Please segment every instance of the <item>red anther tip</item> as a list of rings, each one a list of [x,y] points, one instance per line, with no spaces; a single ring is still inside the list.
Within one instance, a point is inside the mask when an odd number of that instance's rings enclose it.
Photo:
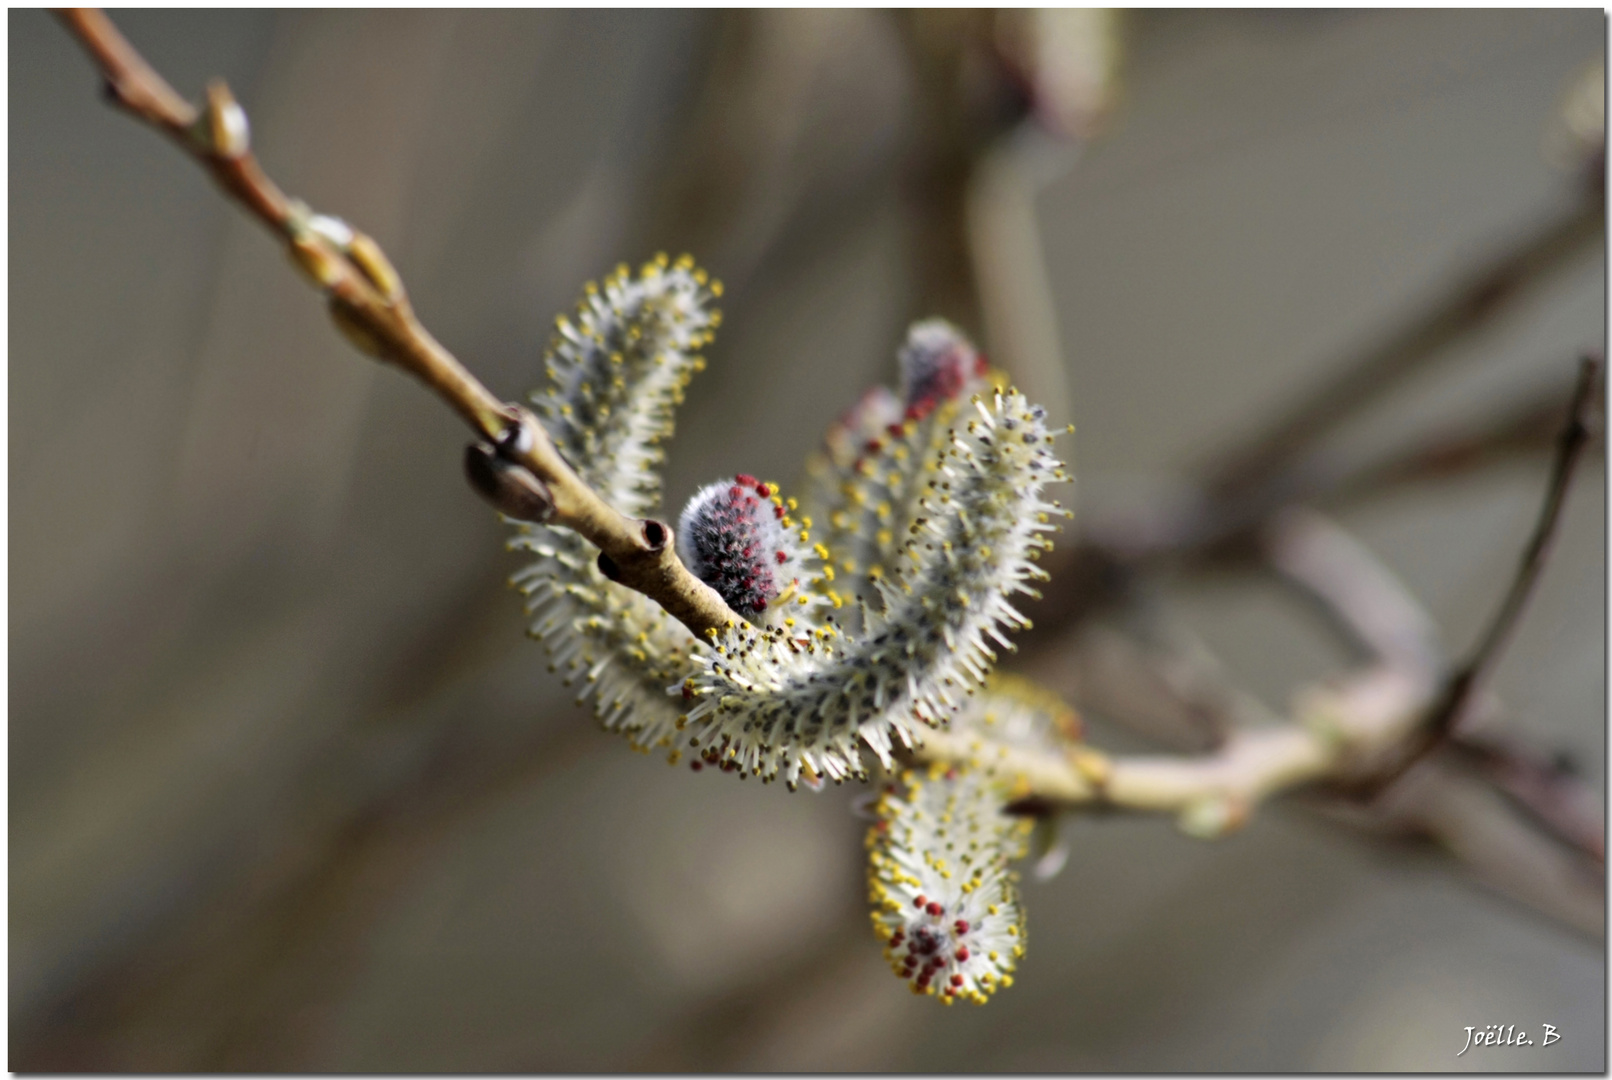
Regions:
[[[775,519],[782,519],[785,512],[782,506],[775,506],[774,511]]]
[[[956,950],[955,957],[958,962],[966,962],[969,958],[970,954],[968,949],[965,946]]]
[[[748,474],[736,474],[735,481],[739,484],[750,487],[755,487],[759,482],[756,478]]]
[[[927,904],[926,909],[927,913],[932,916],[938,916],[942,914],[944,908],[937,902],[932,901]]]
[[[776,552],[776,560],[780,565],[787,561],[788,557],[785,552],[780,550],[781,551]]]
[[[691,770],[697,772],[701,771],[703,767],[702,762],[697,759],[692,761],[691,762]]]
[[[742,488],[736,485],[730,487],[729,493],[730,497],[737,499],[741,497],[744,493]]]
[[[964,934],[968,932],[970,928],[970,924],[965,920],[959,919],[954,924],[954,931],[959,934]]]
[[[927,903],[926,897],[921,894],[914,900],[914,907],[922,909]]]
[[[961,974],[953,974],[950,979],[951,984],[956,987],[959,987],[963,985],[964,979]]]
[[[770,497],[772,493],[770,486],[764,483],[758,483],[754,485],[756,493],[762,497]]]

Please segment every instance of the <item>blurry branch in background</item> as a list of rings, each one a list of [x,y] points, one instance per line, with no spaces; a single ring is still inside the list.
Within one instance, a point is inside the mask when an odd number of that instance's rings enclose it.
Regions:
[[[1475,697],[1492,672],[1518,624],[1542,572],[1557,533],[1567,493],[1589,440],[1593,408],[1602,398],[1600,361],[1586,358],[1581,364],[1580,374],[1560,438],[1546,495],[1533,533],[1523,553],[1515,575],[1499,609],[1468,661],[1449,677],[1416,742],[1408,748],[1407,758],[1378,780],[1380,785],[1387,785],[1459,729],[1472,708]]]
[[[1546,134],[1547,153],[1569,175],[1567,202],[1453,280],[1363,352],[1334,367],[1336,373],[1257,436],[1232,449],[1203,471],[1204,504],[1218,509],[1226,521],[1202,520],[1196,526],[1200,541],[1212,543],[1230,529],[1246,524],[1277,503],[1297,497],[1294,478],[1314,468],[1311,448],[1336,427],[1420,371],[1449,356],[1453,348],[1493,324],[1502,314],[1519,308],[1581,259],[1604,246],[1605,227],[1604,146],[1604,66],[1591,66],[1572,84]]]
[[[611,508],[577,476],[527,409],[501,402],[419,324],[396,272],[375,241],[338,219],[316,214],[300,201],[287,197],[264,173],[251,152],[248,117],[221,81],[210,85],[205,109],[195,110],[147,64],[99,9],[66,9],[60,17],[102,71],[111,100],[166,135],[211,172],[223,189],[286,243],[295,264],[327,295],[332,320],[360,351],[412,373],[461,416],[485,442],[471,449],[466,464],[473,484],[504,513],[573,529],[598,547],[607,577],[652,598],[696,635],[739,620],[715,592],[691,574],[676,557],[670,528],[660,521],[631,519]]]
[[[1305,451],[1343,421],[1396,387],[1406,376],[1446,357],[1452,346],[1487,327],[1500,312],[1525,302],[1583,256],[1601,245],[1605,224],[1604,205],[1598,191],[1576,200],[1499,254],[1448,286],[1425,310],[1413,315],[1365,354],[1338,369],[1338,373],[1261,434],[1207,470],[1206,489],[1213,504],[1228,511],[1229,522],[1203,525],[1207,531],[1237,523],[1244,503],[1271,503],[1270,489],[1279,491],[1291,470],[1305,465]]]

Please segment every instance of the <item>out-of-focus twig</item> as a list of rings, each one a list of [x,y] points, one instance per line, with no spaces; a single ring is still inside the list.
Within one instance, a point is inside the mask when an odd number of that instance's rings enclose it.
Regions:
[[[1503,250],[1452,282],[1432,304],[1390,333],[1365,354],[1338,369],[1338,373],[1261,434],[1227,454],[1206,472],[1206,486],[1215,505],[1234,506],[1254,497],[1299,457],[1300,449],[1317,441],[1337,424],[1464,339],[1489,324],[1496,315],[1534,293],[1603,241],[1605,221],[1604,201],[1597,195],[1576,200]]]
[[[66,9],[60,17],[102,71],[113,101],[165,134],[207,169],[226,192],[285,242],[296,264],[324,291],[336,326],[364,353],[395,364],[420,379],[512,464],[526,470],[537,483],[527,487],[532,510],[548,523],[575,530],[601,550],[601,566],[612,580],[647,595],[697,635],[740,621],[719,596],[684,567],[675,552],[670,528],[660,521],[629,518],[608,505],[577,476],[527,409],[501,402],[425,329],[416,317],[397,273],[375,241],[340,221],[313,213],[304,203],[287,197],[262,170],[251,152],[248,117],[221,81],[209,86],[207,108],[196,111],[152,69],[99,9]]]
[[[14,1062],[37,1071],[117,1071],[134,1059],[118,1056],[116,1033],[144,1009],[190,1014],[216,998],[245,1004],[212,1019],[205,1042],[192,1046],[179,1040],[158,1059],[160,1071],[226,1072],[249,1067],[291,1072],[304,1067],[297,1045],[283,1043],[283,1031],[319,997],[340,992],[363,966],[365,931],[447,834],[497,801],[575,763],[599,743],[597,731],[567,726],[492,745],[457,731],[446,731],[418,753],[418,762],[391,787],[362,802],[270,860],[277,879],[270,889],[250,878],[208,898],[205,914],[156,934],[77,984],[72,994],[13,1043]],[[226,936],[232,947],[220,951],[218,941]]]
[[[1370,829],[1424,837],[1439,845],[1489,888],[1596,940],[1604,938],[1606,903],[1603,865],[1568,846],[1554,843],[1517,812],[1501,792],[1444,756],[1434,756],[1419,764],[1381,798],[1365,804],[1349,799],[1328,799],[1316,807],[1326,815]]]
[[[1561,385],[1512,405],[1506,412],[1485,422],[1437,432],[1380,459],[1350,468],[1325,469],[1315,480],[1312,495],[1305,497],[1330,507],[1350,504],[1416,483],[1443,480],[1522,455],[1550,450],[1560,433],[1562,404],[1571,394]]]
[[[1313,510],[1293,506],[1276,516],[1262,533],[1262,552],[1272,567],[1317,600],[1342,631],[1377,662],[1413,674],[1430,688],[1436,683],[1441,663],[1434,622],[1407,589],[1357,540],[1330,519]]]
[[[1566,496],[1588,441],[1592,411],[1599,397],[1601,363],[1595,358],[1585,358],[1560,438],[1546,494],[1536,524],[1500,607],[1467,661],[1448,678],[1418,737],[1408,748],[1403,761],[1379,778],[1378,783],[1386,786],[1460,727],[1478,690],[1491,674],[1511,637],[1545,567],[1560,522]]]
[[[1464,732],[1453,735],[1447,744],[1451,751],[1562,841],[1594,859],[1605,862],[1604,814],[1599,800],[1571,769],[1558,761],[1547,760],[1533,750],[1505,736]]]
[[[1361,791],[1381,792],[1438,742],[1429,735],[1460,676],[1449,676],[1431,619],[1417,601],[1349,535],[1316,512],[1293,509],[1282,513],[1265,532],[1266,558],[1290,580],[1311,594],[1357,645],[1380,662],[1412,675],[1419,692],[1408,703],[1425,717],[1405,729],[1405,740],[1377,763],[1377,767],[1357,775],[1357,786],[1342,785],[1356,798]],[[1478,745],[1456,747],[1458,753],[1490,759],[1484,772],[1502,792],[1526,808],[1549,837],[1591,854],[1605,849],[1599,802],[1577,779],[1556,769],[1547,773],[1538,766],[1537,756],[1511,746],[1516,755],[1508,768]],[[1565,482],[1559,467],[1554,472],[1544,515],[1558,515]],[[1537,529],[1522,562],[1536,574],[1545,549]],[[1581,380],[1569,412],[1580,417],[1596,394]],[[1521,610],[1520,603],[1502,607],[1504,618],[1514,621]],[[1484,641],[1503,641],[1491,632]]]

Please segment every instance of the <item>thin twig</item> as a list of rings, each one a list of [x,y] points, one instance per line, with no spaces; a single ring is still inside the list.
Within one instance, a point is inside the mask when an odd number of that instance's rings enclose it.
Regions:
[[[1144,514],[1088,521],[1081,538],[1055,555],[1047,568],[1057,585],[1037,606],[1035,627],[1020,637],[1021,659],[1060,651],[1070,629],[1099,612],[1135,602],[1141,573],[1164,562],[1197,570],[1251,557],[1267,545],[1270,524],[1295,503],[1337,508],[1419,481],[1442,479],[1519,454],[1550,448],[1560,435],[1561,400],[1568,394],[1560,390],[1531,397],[1484,423],[1448,428],[1375,459],[1348,461],[1329,453],[1313,453],[1301,464],[1283,469],[1281,484],[1267,486],[1259,500],[1245,503],[1237,513],[1208,504],[1209,495],[1179,500],[1186,510],[1165,506]],[[1598,429],[1589,434],[1593,442],[1602,436]]]
[[[1547,759],[1526,747],[1497,735],[1454,733],[1447,744],[1458,756],[1471,764],[1489,782],[1555,836],[1596,861],[1605,861],[1605,825],[1603,809],[1593,791],[1565,764]]]
[[[1333,470],[1315,480],[1312,492],[1302,498],[1332,507],[1348,505],[1420,482],[1443,480],[1522,455],[1552,450],[1560,431],[1561,403],[1570,393],[1558,385],[1541,394],[1514,404],[1509,410],[1482,423],[1446,429],[1371,462]]]
[[[1270,565],[1314,600],[1344,634],[1373,660],[1416,675],[1432,691],[1443,665],[1435,623],[1405,585],[1348,532],[1325,515],[1303,507],[1291,507],[1274,516],[1261,535],[1262,552]]]
[[[1598,359],[1587,357],[1581,363],[1579,379],[1568,410],[1544,500],[1533,531],[1500,608],[1467,661],[1449,677],[1418,735],[1401,761],[1376,780],[1376,791],[1388,786],[1459,727],[1479,689],[1487,681],[1511,637],[1546,565],[1560,522],[1567,492],[1590,438],[1591,411],[1598,399],[1601,365]]]
[[[1317,787],[1298,803],[1328,821],[1388,840],[1424,839],[1435,843],[1479,882],[1526,907],[1595,940],[1605,940],[1604,868],[1570,847],[1550,842],[1533,827],[1535,822],[1485,780],[1445,755],[1434,755],[1382,798],[1367,804]]]
[[[1433,303],[1333,377],[1263,433],[1228,454],[1207,472],[1216,503],[1240,501],[1267,484],[1298,456],[1298,452],[1451,345],[1486,325],[1497,313],[1539,287],[1603,239],[1605,217],[1603,201],[1597,192],[1592,198],[1579,199],[1477,269],[1454,282]]]
[[[155,72],[99,9],[66,9],[59,16],[103,73],[111,100],[170,137],[212,174],[226,192],[286,243],[295,261],[326,294],[334,322],[361,351],[399,366],[421,380],[509,462],[529,472],[550,504],[542,520],[577,532],[601,549],[601,567],[610,579],[649,596],[698,636],[740,620],[717,594],[686,569],[676,555],[666,524],[627,517],[608,505],[574,473],[528,410],[501,402],[425,329],[415,316],[399,277],[375,241],[337,220],[314,214],[304,203],[286,196],[263,171],[251,152],[247,117],[221,81],[210,85],[206,109],[196,111]]]

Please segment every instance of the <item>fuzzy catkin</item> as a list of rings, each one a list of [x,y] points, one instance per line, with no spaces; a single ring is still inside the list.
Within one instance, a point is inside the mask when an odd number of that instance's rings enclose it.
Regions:
[[[672,264],[660,256],[635,276],[623,265],[597,285],[587,286],[573,318],[561,315],[544,360],[549,386],[530,398],[550,438],[583,480],[623,514],[650,514],[659,503],[662,444],[673,432],[674,412],[691,377],[705,365],[697,350],[710,342],[721,315],[710,304],[722,289],[685,257]],[[510,547],[532,551],[538,557],[511,580],[526,595],[531,634],[546,642],[554,668],[580,684],[579,703],[593,695],[595,711],[605,728],[626,732],[635,747],[669,746],[680,710],[665,691],[687,675],[692,637],[683,626],[640,593],[611,584],[597,569],[595,547],[573,531],[519,523]]]

